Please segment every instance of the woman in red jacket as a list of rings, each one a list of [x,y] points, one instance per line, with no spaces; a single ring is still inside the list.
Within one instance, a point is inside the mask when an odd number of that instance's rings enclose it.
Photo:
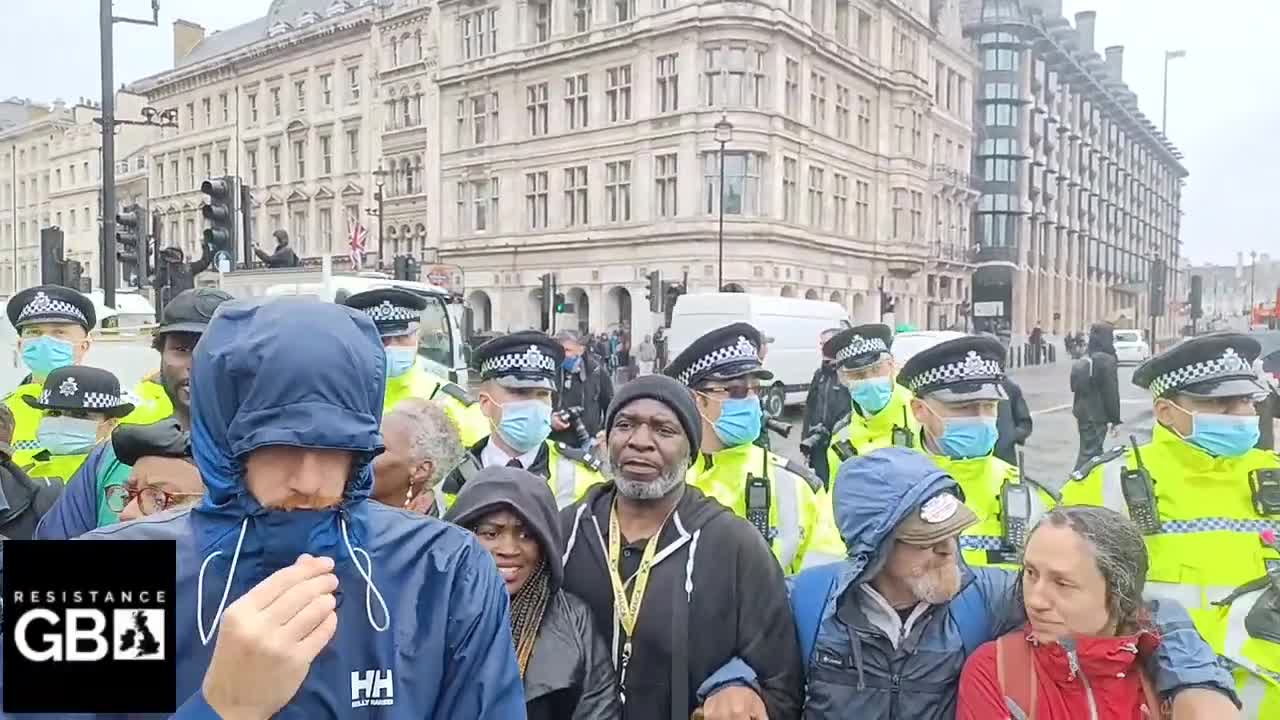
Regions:
[[[1146,621],[1141,597],[1149,563],[1145,543],[1137,527],[1127,517],[1102,507],[1080,506],[1053,509],[1032,533],[1025,549],[1022,582],[1028,626],[980,647],[966,662],[959,688],[957,720],[1158,720],[1167,715],[1142,668],[1142,659],[1154,651],[1160,641]]]

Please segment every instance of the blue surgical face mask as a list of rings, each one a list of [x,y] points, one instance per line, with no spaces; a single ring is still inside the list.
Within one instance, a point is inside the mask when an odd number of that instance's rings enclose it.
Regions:
[[[386,373],[388,378],[394,378],[402,376],[410,371],[414,365],[417,355],[417,349],[413,347],[386,347],[385,351],[386,363]]]
[[[24,362],[30,370],[35,379],[42,379],[46,377],[54,370],[72,365],[74,347],[72,343],[54,337],[45,336],[35,338],[23,339],[22,344],[22,353]]]
[[[540,400],[513,401],[502,405],[502,419],[496,428],[505,442],[519,454],[528,453],[546,440],[551,432],[551,421],[552,409],[550,403]]]
[[[99,425],[98,420],[74,418],[66,416],[43,417],[37,427],[36,441],[53,455],[74,455],[86,453],[96,444]]]
[[[963,459],[986,456],[992,452],[998,436],[997,421],[994,417],[943,418],[944,428],[942,435],[937,442],[944,455],[952,459]]]
[[[854,402],[865,412],[870,415],[875,415],[885,408],[890,402],[893,392],[893,384],[891,378],[883,377],[855,381],[849,384],[848,388]]]
[[[1258,417],[1251,415],[1242,416],[1204,413],[1189,413],[1192,417],[1192,432],[1185,440],[1199,447],[1214,456],[1231,458],[1242,456],[1257,445],[1260,435]]]
[[[580,357],[565,357],[562,363],[562,368],[567,371],[572,371],[576,370],[580,361]]]
[[[762,411],[759,400],[753,397],[738,399],[729,398],[723,401],[720,416],[712,427],[723,444],[728,447],[736,447],[755,441],[761,432],[762,422]]]

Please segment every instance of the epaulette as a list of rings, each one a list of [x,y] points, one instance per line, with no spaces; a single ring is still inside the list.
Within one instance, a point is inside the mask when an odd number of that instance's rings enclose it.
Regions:
[[[1070,474],[1069,480],[1076,481],[1081,481],[1088,477],[1091,472],[1098,467],[1113,461],[1125,454],[1126,450],[1126,446],[1117,446],[1091,458],[1083,465]]]
[[[784,470],[798,476],[807,483],[816,494],[824,489],[824,485],[818,476],[809,468],[801,465],[790,459],[780,458],[782,462],[777,464]]]
[[[474,452],[467,451],[462,461],[445,478],[441,483],[441,489],[445,494],[454,495],[460,492],[463,486],[482,469],[478,458]]]
[[[1061,492],[1033,478],[1022,475],[1021,480],[1029,485],[1042,491],[1050,497],[1055,503],[1060,504],[1062,500]]]
[[[601,469],[601,460],[591,453],[566,444],[562,442],[556,442],[557,449],[560,454],[574,461],[584,464],[592,470],[598,473]]]
[[[456,384],[448,382],[440,385],[438,391],[459,402],[464,406],[470,406],[475,402],[468,395],[465,390]]]
[[[833,427],[831,434],[832,438],[836,436],[844,429],[850,426],[852,422],[853,413],[851,411],[843,416]]]

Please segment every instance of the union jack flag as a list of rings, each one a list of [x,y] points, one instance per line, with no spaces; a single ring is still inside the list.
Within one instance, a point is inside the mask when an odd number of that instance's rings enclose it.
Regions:
[[[352,265],[355,270],[360,270],[362,266],[366,247],[367,231],[357,218],[353,217],[349,221],[350,228],[349,241],[349,255]]]

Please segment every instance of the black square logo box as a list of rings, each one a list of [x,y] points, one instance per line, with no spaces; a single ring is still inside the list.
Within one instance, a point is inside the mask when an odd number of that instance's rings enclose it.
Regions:
[[[43,540],[39,541],[8,541],[1,543],[0,584],[3,602],[3,688],[0,711],[8,713],[173,713],[176,709],[176,544],[172,541]]]

